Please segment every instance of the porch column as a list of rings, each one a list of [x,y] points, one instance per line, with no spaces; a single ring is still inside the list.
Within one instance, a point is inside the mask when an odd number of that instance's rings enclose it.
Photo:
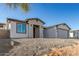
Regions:
[[[29,24],[28,27],[28,34],[29,38],[33,38],[33,24]]]
[[[39,29],[40,33],[39,31],[39,37],[42,38],[43,38],[43,27],[42,26],[38,26],[41,27]]]

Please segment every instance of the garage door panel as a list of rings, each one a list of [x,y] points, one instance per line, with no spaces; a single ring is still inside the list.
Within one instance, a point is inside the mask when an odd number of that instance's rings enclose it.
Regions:
[[[58,30],[58,38],[68,38],[68,31],[67,30],[59,29]]]

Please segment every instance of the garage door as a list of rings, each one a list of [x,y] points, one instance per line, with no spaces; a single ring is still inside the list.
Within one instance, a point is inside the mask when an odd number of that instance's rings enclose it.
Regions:
[[[58,38],[68,38],[68,30],[58,29],[58,33],[56,34],[58,34]]]

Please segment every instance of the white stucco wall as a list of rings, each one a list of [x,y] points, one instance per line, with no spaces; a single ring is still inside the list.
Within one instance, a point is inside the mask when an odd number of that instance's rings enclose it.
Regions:
[[[69,37],[71,38],[75,38],[79,39],[79,31],[75,30],[75,32],[73,29],[73,31],[68,34],[70,34]]]
[[[72,32],[70,32],[69,35],[70,38],[73,38],[74,37],[74,33]]]
[[[28,25],[26,25],[26,33],[16,33],[16,22],[12,22],[9,24],[10,28],[10,37],[13,38],[27,38],[28,36]]]

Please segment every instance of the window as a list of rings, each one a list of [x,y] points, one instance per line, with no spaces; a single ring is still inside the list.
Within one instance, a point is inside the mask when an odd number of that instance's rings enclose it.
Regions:
[[[16,30],[17,33],[26,33],[26,24],[24,23],[18,23],[16,26],[17,29]]]

